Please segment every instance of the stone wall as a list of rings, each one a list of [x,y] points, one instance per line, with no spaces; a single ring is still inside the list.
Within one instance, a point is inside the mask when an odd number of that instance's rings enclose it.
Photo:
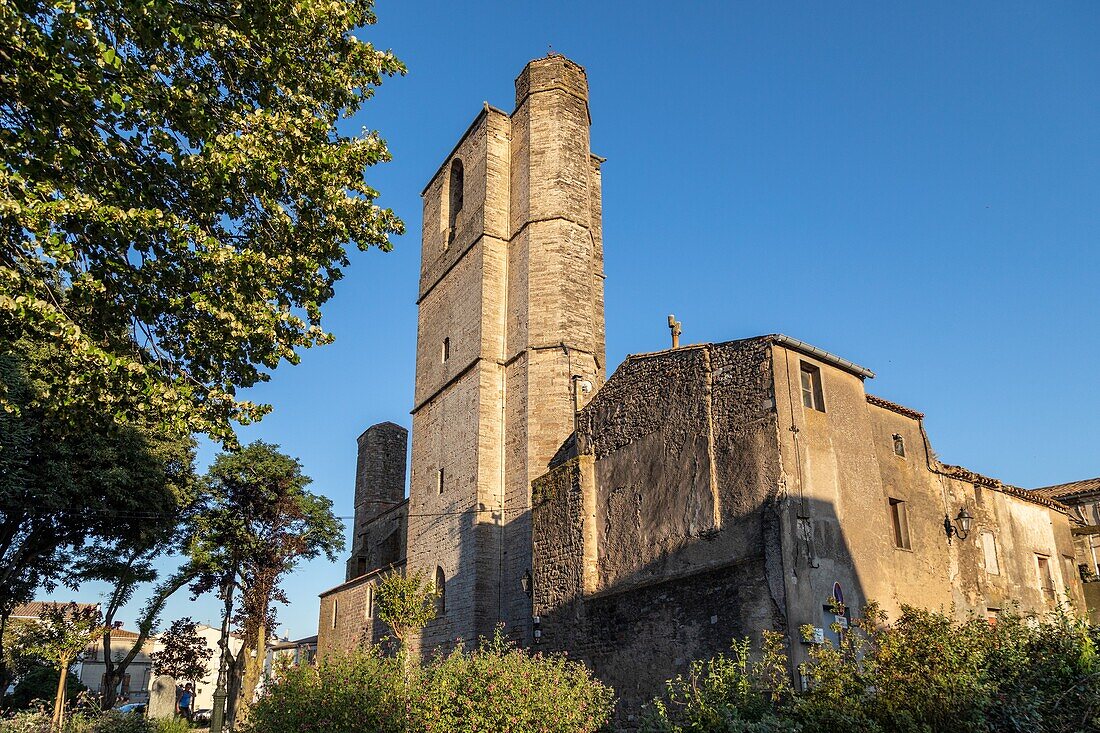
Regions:
[[[367,643],[380,644],[390,633],[389,628],[377,618],[375,596],[377,585],[387,572],[404,572],[402,562],[390,567],[380,569],[342,584],[321,594],[318,627],[317,653],[319,659],[331,654],[349,651]]]
[[[577,374],[598,385],[603,379],[604,355],[602,240],[600,233],[599,161],[589,151],[587,85],[584,69],[558,55],[530,62],[516,81],[516,107],[511,116],[486,105],[423,192],[424,203],[408,552],[409,568],[433,575],[437,567],[446,575],[447,613],[426,627],[421,641],[426,648],[487,634],[502,620],[515,640],[530,641],[531,606],[519,583],[531,566],[530,481],[541,473],[573,428],[572,378]],[[450,228],[451,169],[457,159],[463,163],[463,207]],[[440,468],[445,476],[443,493],[437,489]]]
[[[370,426],[358,439],[358,447],[355,488],[355,504],[351,554],[347,564],[346,579],[350,580],[373,570],[401,560],[405,557],[407,511],[404,500],[408,430],[398,425],[388,422]]]
[[[727,650],[732,639],[767,628],[784,628],[783,566],[777,504],[779,467],[769,353],[765,341],[751,340],[629,357],[578,416],[578,458],[562,462],[533,483],[534,607],[540,619],[543,649],[566,651],[590,664],[597,676],[615,687],[625,712],[660,693],[665,680],[685,671],[691,661]]]

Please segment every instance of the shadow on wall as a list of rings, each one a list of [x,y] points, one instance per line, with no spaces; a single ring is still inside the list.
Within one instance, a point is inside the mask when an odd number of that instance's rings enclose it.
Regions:
[[[604,526],[587,538],[584,499],[584,463],[593,459],[581,456],[537,481],[532,520],[536,539],[534,605],[542,635],[537,649],[564,652],[587,663],[601,680],[613,686],[620,701],[617,713],[619,725],[632,726],[642,705],[663,691],[665,681],[686,672],[691,662],[728,651],[733,640],[748,637],[758,649],[764,629],[784,632],[791,647],[792,675],[805,654],[798,627],[807,624],[820,628],[822,640],[835,635],[829,626],[837,620],[832,612],[833,593],[839,593],[849,609],[843,624],[865,603],[864,593],[852,569],[852,557],[831,504],[770,499],[756,509],[723,518],[723,530],[685,538],[681,547],[602,586],[597,583],[603,561],[585,553],[585,541],[601,543],[610,531]],[[752,543],[729,543],[731,536],[752,537]],[[784,544],[783,536],[799,538]]]

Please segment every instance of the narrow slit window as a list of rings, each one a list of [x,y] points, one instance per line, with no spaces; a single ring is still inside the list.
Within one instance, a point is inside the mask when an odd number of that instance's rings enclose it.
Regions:
[[[895,434],[892,436],[893,440],[893,449],[895,454],[900,457],[905,457],[905,446],[903,437],[899,434]]]
[[[444,364],[449,360],[450,356],[451,348],[450,341],[449,337],[444,337],[441,347],[441,360]]]
[[[894,537],[894,544],[896,548],[910,550],[911,548],[906,502],[898,499],[891,498],[889,501]]]
[[[803,403],[805,407],[825,413],[825,408],[822,390],[820,368],[802,361],[800,371]]]
[[[444,615],[446,611],[446,580],[444,572],[441,567],[437,566],[435,573],[436,607],[438,617]]]
[[[365,613],[367,619],[372,619],[374,616],[374,587],[372,583],[367,586],[367,591]]]
[[[331,623],[331,628],[337,628],[337,624],[339,612],[339,599],[334,599],[333,604]]]
[[[437,493],[441,495],[443,494],[445,479],[445,470],[443,467],[439,467],[437,473],[436,479],[437,487]]]
[[[447,245],[454,240],[458,214],[462,210],[464,203],[464,173],[462,160],[456,157],[451,164],[448,186],[449,190],[448,224]]]

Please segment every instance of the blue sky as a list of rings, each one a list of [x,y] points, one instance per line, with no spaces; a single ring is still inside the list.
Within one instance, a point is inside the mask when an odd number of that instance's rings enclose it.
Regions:
[[[685,344],[783,331],[877,371],[867,390],[925,412],[927,429],[941,458],[1027,488],[1100,475],[1100,252],[1100,3],[885,2],[805,3],[431,2],[380,0],[378,24],[361,35],[405,60],[410,74],[388,81],[352,124],[382,131],[395,159],[367,175],[409,227],[390,253],[357,253],[325,316],[337,343],[305,353],[300,367],[284,366],[251,397],[275,404],[272,416],[239,432],[245,441],[262,437],[298,457],[340,515],[352,514],[355,437],[372,423],[390,419],[411,428],[420,224],[419,192],[485,101],[510,111],[515,77],[527,61],[553,48],[585,66],[590,80],[593,152],[608,158],[603,170],[608,362],[614,368],[626,354],[666,348],[668,312],[682,320]],[[280,610],[283,632],[297,638],[317,632],[317,593],[343,581],[343,562],[306,564],[285,583],[293,604]],[[167,607],[166,621],[185,615],[217,624],[215,600],[192,603],[182,594]],[[80,600],[94,600],[99,589],[88,586]],[[204,466],[215,452],[206,445],[200,454]]]

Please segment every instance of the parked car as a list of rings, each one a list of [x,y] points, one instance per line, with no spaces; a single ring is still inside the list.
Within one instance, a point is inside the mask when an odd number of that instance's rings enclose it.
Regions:
[[[144,715],[146,711],[146,704],[142,703],[128,703],[117,708],[118,712],[127,714],[132,713],[140,715]]]
[[[210,723],[212,709],[200,709],[193,712],[192,722],[205,725]]]

